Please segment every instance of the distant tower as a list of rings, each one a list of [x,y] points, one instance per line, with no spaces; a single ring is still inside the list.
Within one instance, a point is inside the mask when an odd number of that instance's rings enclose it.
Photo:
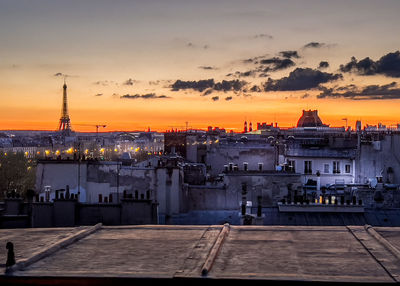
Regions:
[[[249,125],[249,132],[253,131],[252,130],[252,122],[250,122]]]
[[[58,129],[60,131],[71,131],[71,127],[70,120],[68,112],[67,95],[67,86],[64,79],[63,92],[63,98],[62,111]]]
[[[247,133],[247,121],[245,121],[244,124],[244,133]]]

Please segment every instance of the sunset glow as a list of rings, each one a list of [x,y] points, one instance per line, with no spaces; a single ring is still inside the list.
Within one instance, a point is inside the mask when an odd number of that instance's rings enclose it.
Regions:
[[[312,9],[306,10],[301,1],[219,1],[212,5],[203,1],[99,1],[72,1],[71,5],[63,1],[0,1],[0,36],[2,40],[0,68],[0,129],[56,130],[62,106],[62,86],[65,78],[68,86],[68,103],[72,129],[78,131],[95,131],[95,124],[107,124],[100,132],[119,130],[150,130],[164,131],[168,129],[189,127],[205,129],[209,126],[217,126],[232,130],[241,130],[244,121],[275,123],[282,127],[294,127],[303,109],[317,109],[323,122],[332,126],[344,126],[346,117],[348,126],[354,126],[356,120],[375,125],[380,122],[388,126],[399,123],[400,88],[398,84],[400,56],[397,52],[400,46],[398,13],[400,6],[399,1],[357,1],[313,2]],[[215,86],[191,87],[190,82],[213,79]],[[284,86],[288,81],[313,81],[308,87]],[[358,63],[368,57],[373,63],[367,70],[361,70]],[[239,87],[223,86],[223,80],[242,82]],[[394,68],[386,69],[385,56],[393,58]],[[178,79],[183,84],[179,89],[173,88]],[[300,73],[296,79],[290,74],[297,69]],[[320,95],[330,87],[329,94]],[[368,94],[374,85],[376,92]],[[279,81],[287,76],[287,82]],[[271,86],[266,85],[270,77]]]

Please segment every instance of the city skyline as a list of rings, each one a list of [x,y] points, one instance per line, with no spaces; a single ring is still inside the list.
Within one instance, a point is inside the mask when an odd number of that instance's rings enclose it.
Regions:
[[[209,125],[222,127],[228,130],[241,131],[245,120],[253,122],[276,122],[283,127],[295,126],[302,110],[317,109],[323,122],[332,126],[345,126],[344,118],[348,118],[347,125],[354,127],[356,119],[375,126],[379,121],[389,126],[398,123],[400,56],[399,21],[397,16],[400,6],[399,1],[356,1],[331,3],[318,1],[253,1],[249,2],[237,1],[200,2],[190,1],[154,1],[80,2],[46,1],[30,2],[0,1],[0,36],[4,42],[0,49],[1,61],[0,96],[2,103],[0,110],[0,129],[56,130],[61,111],[63,82],[65,77],[68,85],[68,101],[72,129],[78,131],[94,131],[92,127],[83,124],[107,124],[107,128],[100,131],[127,130],[152,130],[163,131],[188,124],[191,128],[206,129]]]

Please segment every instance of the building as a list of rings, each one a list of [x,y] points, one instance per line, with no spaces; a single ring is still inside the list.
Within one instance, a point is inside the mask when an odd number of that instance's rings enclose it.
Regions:
[[[318,115],[318,111],[316,110],[307,110],[309,111],[303,110],[303,114],[302,115],[299,119],[297,125],[297,127],[327,127],[328,125],[323,124],[321,120]]]
[[[145,200],[149,200],[158,203],[159,221],[166,224],[171,216],[180,212],[180,197],[183,179],[183,171],[180,157],[168,156],[164,156],[142,163],[137,166],[125,165],[121,162],[88,160],[81,161],[75,160],[43,160],[38,162],[36,177],[36,189],[41,200],[46,201],[51,201],[56,198],[57,192],[64,193],[68,187],[70,194],[76,195],[78,202],[91,204],[98,203],[119,203],[122,198],[131,198]]]

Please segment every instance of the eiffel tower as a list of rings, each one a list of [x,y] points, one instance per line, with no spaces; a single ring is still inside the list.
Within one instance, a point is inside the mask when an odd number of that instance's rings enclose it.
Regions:
[[[58,131],[68,133],[71,131],[71,127],[70,120],[68,112],[67,95],[67,86],[64,78],[63,93],[63,100],[61,117],[59,123]]]

